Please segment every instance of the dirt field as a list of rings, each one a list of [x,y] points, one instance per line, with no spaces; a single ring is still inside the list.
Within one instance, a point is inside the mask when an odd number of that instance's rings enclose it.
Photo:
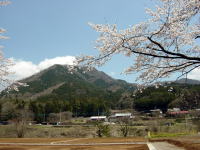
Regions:
[[[200,135],[198,136],[192,136],[182,137],[175,140],[176,139],[172,139],[168,140],[168,142],[178,146],[183,147],[187,150],[200,150]]]
[[[0,138],[0,143],[50,143],[56,141],[71,140],[75,138]]]
[[[93,143],[91,144],[98,143],[121,143],[140,142],[145,142],[145,139],[141,138],[95,138],[91,139],[87,138],[41,138],[36,138],[30,139],[32,138],[27,139],[27,138],[22,139],[6,138],[2,138],[1,140],[0,138],[0,143],[8,143],[17,144],[21,143],[30,144],[52,144],[50,145],[40,146],[38,145],[28,145],[30,146],[24,145],[0,145],[0,150],[113,150],[117,149],[124,150],[148,150],[148,148],[146,144],[142,144],[128,145],[130,144],[124,145],[99,145],[87,146],[89,145],[83,146],[72,146],[60,145],[58,146],[53,144],[84,144]]]
[[[91,138],[93,139],[89,138],[81,138],[77,139],[79,138],[73,140],[65,141],[68,143],[72,144],[81,143],[79,144],[86,143],[120,143],[135,142],[145,142],[145,139],[143,138],[132,138],[128,137],[130,138]],[[61,141],[62,143],[66,143],[63,141],[63,142]]]
[[[62,143],[78,144],[87,143],[118,143],[125,142],[123,143],[132,142],[145,142],[146,140],[146,139],[138,137],[139,138],[133,138],[129,137],[127,138],[0,138],[0,143],[48,143],[50,144],[51,142]]]
[[[113,145],[111,146],[0,146],[0,150],[116,150],[114,149],[123,150],[148,150],[148,149],[147,145],[119,145],[113,146]]]
[[[155,139],[151,140],[152,142],[159,141],[165,141],[172,144],[176,145],[176,146],[185,148],[185,150],[200,150],[200,135],[195,135],[197,136],[187,136],[175,138],[167,139],[168,138],[164,139]]]

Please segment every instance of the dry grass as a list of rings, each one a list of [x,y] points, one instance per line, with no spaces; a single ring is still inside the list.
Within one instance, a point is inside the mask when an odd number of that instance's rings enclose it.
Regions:
[[[67,128],[62,127],[58,127],[56,128],[51,126],[35,125],[31,125],[33,126],[28,126],[28,128],[25,134],[25,138],[61,138],[82,137],[93,137],[93,136],[95,132],[95,128],[93,127],[78,126],[74,127],[65,127]],[[0,125],[0,138],[14,138],[16,137],[16,133],[13,126],[11,125]]]

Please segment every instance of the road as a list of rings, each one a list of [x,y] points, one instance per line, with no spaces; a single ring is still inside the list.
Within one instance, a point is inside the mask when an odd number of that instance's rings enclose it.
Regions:
[[[174,145],[170,144],[166,142],[150,142],[152,143],[147,143],[147,144],[149,148],[149,150],[186,150],[183,148],[181,148]]]

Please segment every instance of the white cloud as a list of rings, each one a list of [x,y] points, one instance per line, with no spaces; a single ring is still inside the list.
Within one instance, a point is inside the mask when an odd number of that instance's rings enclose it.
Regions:
[[[110,76],[114,76],[118,74],[115,72],[110,72],[108,73]]]
[[[46,59],[43,61],[39,63],[38,68],[41,70],[45,69],[53,65],[57,64],[66,65],[66,64],[69,65],[73,65],[75,60],[75,57],[71,56],[65,56],[61,57],[57,57],[50,59]]]
[[[29,61],[19,60],[12,58],[11,58],[13,61],[15,65],[13,65],[10,69],[10,71],[14,73],[9,77],[14,80],[19,80],[28,77],[45,69],[51,66],[56,64],[67,65],[73,65],[75,60],[75,57],[71,56],[64,56],[62,57],[57,57],[50,59],[46,59],[42,61],[38,64],[34,64],[33,62]]]
[[[188,78],[193,79],[200,80],[200,68],[197,68],[195,69],[191,72],[188,74]]]

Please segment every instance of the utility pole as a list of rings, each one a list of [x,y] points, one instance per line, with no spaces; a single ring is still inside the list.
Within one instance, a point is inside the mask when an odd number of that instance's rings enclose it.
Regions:
[[[43,122],[45,122],[45,111],[43,117]]]
[[[60,111],[60,116],[59,121],[61,124],[61,108]]]

